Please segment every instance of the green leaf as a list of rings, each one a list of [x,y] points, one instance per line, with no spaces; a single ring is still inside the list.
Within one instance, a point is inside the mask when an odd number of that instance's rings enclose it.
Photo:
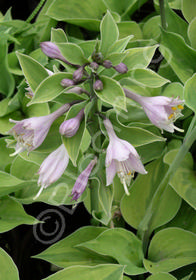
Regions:
[[[123,266],[108,264],[104,265],[99,265],[95,267],[83,266],[76,266],[68,268],[58,272],[55,274],[44,279],[42,280],[64,280],[69,279],[74,280],[78,280],[78,275],[80,280],[121,280],[123,275],[123,270],[124,270]]]
[[[116,0],[104,0],[104,2],[108,8],[109,9],[117,13],[122,17],[126,15],[134,5],[137,1],[138,0],[124,0],[120,1]]]
[[[0,263],[1,279],[6,280],[11,280],[9,279],[15,280],[19,280],[19,274],[16,266],[10,256],[1,248],[0,249]]]
[[[38,86],[43,80],[49,76],[49,75],[43,66],[38,62],[29,56],[19,53],[17,53],[17,56],[19,60],[20,64],[22,68],[23,73],[31,88],[33,92],[35,91]]]
[[[78,43],[78,46],[81,47],[82,51],[83,49],[84,55],[85,57],[89,58],[93,52],[95,48],[96,42],[96,40],[90,40],[86,41],[83,41]]]
[[[128,49],[126,52],[127,55],[123,61],[126,65],[130,70],[137,69],[145,68],[148,66],[151,61],[158,46],[159,45],[154,45],[156,46],[153,46],[137,48]]]
[[[95,30],[98,31],[99,29],[100,21],[107,8],[103,2],[103,1],[99,0],[95,1],[87,0],[84,2],[79,1],[81,0],[67,0],[66,2],[63,0],[55,0],[50,6],[48,10],[47,11],[46,15],[60,21],[66,21],[66,22],[81,26],[91,30]]]
[[[173,70],[182,82],[185,83],[187,79],[189,79],[196,71],[196,65],[191,62],[196,60],[196,51],[190,47],[186,44],[182,37],[177,34],[172,33],[162,30],[162,38],[160,50],[163,55]]]
[[[23,224],[32,225],[38,223],[38,221],[33,217],[27,214],[26,213],[23,208],[21,204],[11,197],[6,196],[0,198],[0,217],[1,215],[0,224],[0,233],[2,233],[10,230],[14,228],[19,225]]]
[[[29,161],[27,161],[23,159],[19,156],[17,156],[14,160],[11,167],[10,171],[11,175],[12,175],[18,178],[18,179],[25,180],[35,180],[35,174],[36,176],[39,169],[39,165],[36,164]]]
[[[186,21],[180,17],[179,17],[177,13],[175,13],[170,7],[166,0],[165,3],[165,13],[167,25],[167,31],[175,33],[181,35],[184,39],[184,40],[189,42],[189,40],[187,34],[188,25]]]
[[[50,110],[48,104],[49,103],[37,103],[39,104],[34,104],[30,106],[27,107],[27,106],[24,107],[23,112],[25,113],[25,117],[28,118],[33,117],[37,117],[44,116],[50,114]]]
[[[7,55],[8,51],[8,44],[6,38],[4,38],[2,34],[1,32],[0,49],[0,74],[1,72],[0,79],[0,92],[5,95],[7,96],[11,96],[14,90],[15,86],[15,84],[14,79],[12,75],[9,71],[8,66],[8,59]]]
[[[134,35],[134,40],[142,39],[142,32],[140,28],[139,24],[138,24],[134,21],[127,21],[118,23],[117,24],[119,31],[119,39],[121,39],[125,37],[130,35]]]
[[[76,245],[90,240],[95,238],[104,231],[107,229],[103,227],[99,227],[87,226],[88,227],[83,227],[79,229],[64,239],[51,246],[44,251],[34,257],[45,260],[54,264],[60,267],[67,268],[65,267],[80,265],[85,265],[94,266],[103,263],[114,263],[115,261],[111,258],[105,256],[101,256],[94,252],[87,250],[80,250]]]
[[[100,234],[97,238],[94,239],[81,244],[77,245],[77,248],[85,248],[95,252],[102,255],[110,256],[116,259],[118,263],[125,266],[125,273],[131,275],[135,275],[145,273],[145,269],[142,266],[143,255],[141,242],[133,233],[122,228],[115,228],[113,229],[109,229]]]
[[[126,110],[126,100],[124,92],[119,83],[112,79],[106,76],[101,76],[100,78],[103,84],[103,90],[101,91],[96,91],[96,95],[103,101],[107,103],[108,103],[114,107],[120,108],[124,110]]]
[[[22,183],[24,182],[24,181],[17,178],[13,176],[8,173],[1,171],[0,172],[0,183],[1,181],[0,190],[0,196],[2,196],[6,195],[23,187]]]
[[[191,155],[189,152],[184,158],[181,165],[180,166],[175,173],[175,174],[172,179],[171,178],[170,184],[175,191],[189,204],[195,209],[196,209],[196,188],[195,177],[195,173],[193,169],[193,160]],[[177,153],[177,150],[174,150],[167,153],[164,158],[164,162],[170,165],[172,162]]]
[[[9,130],[13,127],[13,123],[10,122],[9,119],[20,120],[21,120],[23,116],[22,115],[20,111],[17,111],[13,112],[5,116],[0,118],[0,134],[8,134]]]
[[[111,53],[117,53],[121,52],[120,53],[124,51],[126,47],[130,40],[135,36],[132,35],[128,35],[130,36],[126,36],[126,37],[116,41],[117,42],[113,43],[112,47],[111,45],[108,52]]]
[[[5,139],[7,139],[3,137],[3,138],[0,139],[0,148],[1,146],[0,153],[0,170],[5,171],[6,167],[13,161],[13,158],[9,156],[10,152],[10,150],[6,147],[6,143]]]
[[[181,83],[174,82],[172,83],[167,85],[164,89],[162,94],[165,96],[173,98],[175,97],[179,97],[182,100],[184,100],[184,88]]]
[[[183,200],[180,208],[176,216],[168,223],[164,226],[161,228],[170,227],[178,227],[192,232],[196,234],[196,219],[195,210],[188,204]]]
[[[189,25],[188,32],[189,39],[191,43],[191,45],[195,50],[196,48],[196,18],[194,18]]]
[[[130,192],[130,196],[124,196],[121,201],[121,211],[124,218],[128,224],[137,229],[140,223],[145,216],[146,210],[149,206],[158,187],[166,172],[166,168],[162,162],[162,158],[149,164],[145,167],[148,172],[148,175],[138,175],[138,176],[131,186]],[[156,228],[168,222],[175,216],[179,209],[181,201],[180,197],[175,193],[170,186],[167,186],[163,194],[158,208],[152,215],[150,227],[151,231]],[[140,201],[140,203],[137,202]]]
[[[56,43],[56,44],[60,50],[62,54],[65,58],[66,60],[73,64],[81,65],[87,63],[88,61],[84,56],[83,50],[77,45],[72,43]]]
[[[155,274],[154,274],[147,278],[146,280],[177,280],[177,278],[176,278],[170,274],[168,273],[157,273]]]
[[[35,92],[35,94],[31,101],[30,101],[28,105],[34,104],[37,103],[42,103],[47,102],[52,100],[58,96],[65,90],[64,87],[62,87],[60,83],[61,83],[62,79],[67,78],[69,79],[72,78],[72,75],[68,73],[57,73],[50,76],[43,80],[37,88]]]
[[[190,22],[194,19],[192,18],[195,18],[196,16],[196,2],[193,0],[182,0],[182,11],[183,15],[189,23]]]
[[[186,81],[184,88],[184,92],[185,104],[196,113],[196,98],[195,94],[196,86],[196,74],[194,74],[190,79]]]
[[[43,202],[52,205],[58,206],[66,204],[67,205],[72,205],[73,203],[71,200],[71,194],[76,178],[75,173],[74,176],[71,173],[71,178],[69,173],[68,175],[64,175],[58,180],[43,191],[39,197],[35,199],[35,197],[37,194],[40,188],[38,186],[37,181],[26,181],[24,185],[23,183],[23,188],[18,191],[17,192],[15,196],[19,202],[26,204],[30,204],[36,202]],[[83,197],[79,198],[79,202],[82,201]]]
[[[103,55],[105,58],[107,54],[109,49],[118,39],[119,34],[117,26],[112,16],[108,10],[106,14],[103,18],[101,22],[100,28],[101,36],[100,46],[99,50]]]
[[[137,151],[140,156],[142,160],[143,164],[148,163],[153,160],[160,158],[160,157],[163,153],[166,146],[166,143],[164,142],[154,142],[152,143],[151,143],[137,147]]]
[[[161,23],[160,16],[155,15],[157,16],[152,17],[145,22],[143,28],[143,34],[145,39],[153,39],[157,41],[158,42],[160,38],[161,33],[160,28]]]
[[[8,62],[8,66],[10,73],[14,74],[15,75],[19,75],[19,76],[23,75],[23,73],[20,67],[18,59],[16,55],[16,52],[12,52],[7,55]]]
[[[167,83],[171,82],[170,81],[162,77],[153,71],[149,69],[134,69],[136,70],[131,70],[125,75],[127,76],[139,83],[141,86],[145,86],[149,87],[154,88],[160,87]]]
[[[196,262],[196,235],[188,231],[178,228],[168,228],[158,232],[153,238],[150,244],[148,254],[148,260],[144,259],[144,264],[147,270],[152,273],[165,272],[169,272],[181,267]]]
[[[56,29],[52,28],[51,31],[51,41],[55,43],[61,43],[68,42],[67,36],[66,35],[64,31],[62,31],[64,30],[60,28]]]
[[[116,133],[118,137],[129,142],[134,146],[136,147],[140,146],[159,141],[165,141],[165,139],[145,129],[138,127],[132,127],[126,126],[120,123],[121,122],[117,120],[117,117],[114,113],[112,116],[112,112],[109,111],[108,114],[109,117],[112,122]],[[124,117],[125,121],[127,119],[128,121],[128,117],[123,112],[123,114],[119,116]],[[101,128],[104,134],[107,135],[104,127],[102,125]]]
[[[10,98],[4,98],[4,99],[0,101],[0,117],[4,116],[10,113],[11,113],[16,110],[19,109],[19,105],[18,103],[14,104],[12,104],[13,98],[12,99]]]
[[[62,139],[64,144],[66,148],[70,158],[74,166],[76,166],[76,162],[79,154],[80,148],[82,141],[83,135],[84,137],[84,133],[86,126],[86,121],[83,120],[81,123],[79,128],[77,132],[74,136],[70,138],[64,137],[62,135]],[[84,102],[82,102],[71,107],[71,108],[67,114],[66,116],[66,120],[75,117],[79,112],[85,105]]]

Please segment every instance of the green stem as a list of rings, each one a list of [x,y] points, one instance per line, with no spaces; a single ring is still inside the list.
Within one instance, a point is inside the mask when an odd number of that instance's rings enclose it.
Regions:
[[[91,206],[91,213],[94,211],[98,212],[97,211],[99,210],[99,206],[97,192],[96,187],[91,184],[90,186],[90,190]]]
[[[186,135],[184,139],[185,142],[186,140],[189,136],[189,135],[192,131],[192,130],[196,123],[196,115],[194,115],[194,117],[192,119],[188,129],[186,133]]]
[[[31,21],[36,15],[41,8],[45,2],[47,0],[41,0],[40,2],[35,9],[27,19],[26,22],[28,23],[32,22]]]
[[[165,29],[166,29],[167,25],[166,24],[166,20],[165,11],[164,0],[159,0],[160,13],[161,19],[162,28]]]
[[[193,129],[193,127],[195,123],[195,119],[194,117],[190,125],[191,132],[188,128],[188,130],[183,143],[176,156],[169,168],[164,178],[157,189],[155,193],[151,203],[147,209],[146,213],[144,217],[140,223],[138,230],[138,236],[142,239],[143,243],[144,254],[145,253],[146,253],[148,245],[149,239],[151,233],[150,224],[152,217],[153,213],[155,213],[156,209],[157,209],[161,199],[166,187],[172,178],[183,160],[185,156],[188,152],[193,143],[196,139],[196,125]]]
[[[90,122],[87,128],[88,128],[90,134],[92,139],[98,130],[95,119],[95,113],[97,110],[97,98],[94,92],[93,85],[94,80],[94,76],[92,72],[89,78],[90,91],[92,106],[91,110],[89,114],[89,118]],[[91,213],[94,211],[98,211],[99,209],[99,204],[97,192],[97,188],[91,183],[90,191],[91,207]]]

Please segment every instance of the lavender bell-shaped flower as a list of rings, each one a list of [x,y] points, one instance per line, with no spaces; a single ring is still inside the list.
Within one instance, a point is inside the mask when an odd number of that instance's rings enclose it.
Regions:
[[[66,137],[70,137],[74,136],[77,132],[79,128],[81,121],[84,116],[84,109],[81,109],[79,113],[78,113],[76,117],[66,120],[61,124],[59,130],[60,134]]]
[[[67,167],[67,166],[69,162],[69,157],[66,149],[63,143],[62,145],[50,154],[42,163],[38,172],[39,176],[38,182],[38,186],[42,186],[41,187],[38,193],[34,199],[35,199],[41,194],[42,190],[58,180],[62,175]]]
[[[16,147],[15,148],[15,152],[11,155],[13,156],[17,154],[26,150],[29,152],[34,150],[40,146],[43,142],[46,137],[51,126],[54,121],[63,114],[70,108],[70,104],[64,104],[64,105],[54,112],[46,116],[34,117],[26,119],[19,121],[17,121],[10,119],[10,122],[16,123],[15,125],[8,133],[14,136],[14,137],[17,141]]]
[[[129,195],[129,192],[127,187],[130,183],[132,178],[135,171],[143,174],[147,173],[145,169],[135,148],[128,142],[117,137],[114,131],[112,124],[109,119],[105,119],[103,122],[107,131],[110,141],[107,149],[105,165],[106,165],[106,173],[107,185],[111,184],[116,173],[120,179],[120,180],[124,187],[126,194]]]
[[[162,130],[165,130],[172,133],[176,130],[183,132],[183,130],[178,128],[174,124],[175,120],[181,116],[182,116],[181,111],[184,107],[182,105],[184,101],[178,98],[172,98],[164,96],[147,97],[138,95],[139,94],[134,93],[129,90],[124,88],[125,95],[130,98],[139,103],[143,108],[146,114],[150,120],[154,125],[158,127]]]
[[[78,199],[82,194],[85,190],[87,185],[90,174],[93,168],[97,162],[97,157],[95,157],[89,164],[85,170],[79,175],[76,181],[72,190],[71,197],[72,195],[72,200],[73,200],[77,201]]]

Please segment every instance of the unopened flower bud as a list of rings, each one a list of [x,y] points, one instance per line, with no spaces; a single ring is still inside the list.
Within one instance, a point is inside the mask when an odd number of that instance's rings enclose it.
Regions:
[[[82,94],[84,91],[84,89],[80,87],[76,86],[74,87],[73,87],[69,89],[65,92],[70,93]]]
[[[72,195],[72,202],[73,200],[77,201],[85,190],[87,186],[89,177],[91,173],[92,170],[97,163],[97,157],[95,157],[89,164],[86,168],[86,169],[82,171],[82,172],[78,177],[76,181],[72,190],[71,197]]]
[[[59,49],[56,45],[55,43],[48,41],[44,41],[46,42],[42,42],[40,45],[43,53],[49,57],[55,59],[59,59],[63,61],[65,60],[65,59],[61,53]]]
[[[78,82],[82,79],[84,70],[84,67],[82,66],[78,68],[73,74],[73,80],[74,82]]]
[[[84,116],[84,109],[82,109],[77,115],[76,117],[66,120],[61,124],[59,130],[60,134],[66,137],[73,137],[77,132],[79,128],[81,121]]]
[[[94,84],[93,85],[94,90],[98,91],[102,91],[103,89],[103,84],[101,80],[96,80]]]
[[[99,64],[93,61],[93,62],[90,63],[90,67],[94,70],[96,71],[98,69],[99,65]]]
[[[64,87],[69,87],[74,85],[74,81],[70,79],[65,78],[65,80],[64,78],[61,82],[61,85]]]
[[[108,69],[112,67],[113,66],[111,61],[110,60],[106,60],[103,62],[103,66]]]
[[[99,53],[95,53],[92,55],[92,59],[99,64],[102,64],[103,62],[103,57],[102,53],[98,52]]]
[[[127,73],[128,69],[126,65],[125,64],[121,62],[122,63],[120,63],[117,65],[113,67],[116,71],[122,74]]]

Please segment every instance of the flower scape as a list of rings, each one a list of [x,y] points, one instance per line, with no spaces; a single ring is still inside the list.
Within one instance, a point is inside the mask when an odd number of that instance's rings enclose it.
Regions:
[[[85,122],[89,137],[94,141],[99,125],[104,134],[104,127],[107,132],[105,140],[109,142],[105,157],[106,187],[112,184],[116,173],[124,187],[126,195],[129,195],[129,188],[131,180],[136,172],[145,175],[147,172],[143,164],[140,156],[132,144],[116,135],[113,126],[112,121],[109,117],[110,109],[108,111],[107,107],[112,105],[118,114],[127,114],[126,105],[130,99],[140,104],[151,123],[160,129],[172,133],[176,130],[183,132],[183,130],[176,127],[174,123],[178,118],[182,116],[181,112],[184,101],[177,97],[156,96],[152,97],[146,96],[142,96],[133,92],[126,87],[121,85],[119,81],[123,80],[123,75],[128,76],[130,68],[123,62],[119,60],[119,64],[114,64],[111,60],[107,59],[109,56],[109,51],[103,51],[106,38],[102,38],[100,42],[96,42],[93,52],[89,58],[85,58],[82,50],[77,47],[77,55],[81,56],[79,60],[86,61],[81,65],[71,62],[67,56],[71,47],[75,47],[75,45],[68,43],[55,44],[54,42],[46,41],[40,44],[42,52],[51,59],[57,60],[66,67],[70,67],[71,74],[67,71],[54,74],[51,70],[45,69],[48,75],[48,81],[58,75],[66,74],[70,78],[62,78],[58,85],[62,87],[63,92],[73,100],[64,104],[52,113],[46,116],[34,117],[18,121],[10,119],[10,122],[15,123],[9,132],[16,139],[15,152],[11,155],[14,156],[26,150],[28,154],[38,148],[44,141],[47,136],[50,129],[55,120],[67,113],[66,119],[59,125],[59,133],[62,137],[63,144],[46,157],[40,167],[38,174],[38,185],[40,189],[34,199],[39,198],[41,192],[59,179],[63,174],[68,166],[70,153],[67,149],[67,142],[70,150],[72,138],[82,137],[77,135],[82,122]],[[77,201],[85,190],[88,184],[88,180],[92,170],[99,163],[99,153],[96,148],[94,152],[94,158],[82,172],[77,179],[71,192],[72,200]],[[31,100],[30,104],[39,99],[39,93],[34,93],[29,82],[27,95]],[[102,149],[102,137],[100,134],[97,140],[101,154],[105,154],[104,149]],[[103,26],[106,19],[113,20],[109,12],[103,20]],[[112,70],[112,77],[104,75],[108,69]],[[82,108],[77,113],[73,113],[75,106]],[[75,115],[70,118],[69,112]],[[83,139],[79,139],[78,146]],[[64,139],[70,138],[69,142]]]

